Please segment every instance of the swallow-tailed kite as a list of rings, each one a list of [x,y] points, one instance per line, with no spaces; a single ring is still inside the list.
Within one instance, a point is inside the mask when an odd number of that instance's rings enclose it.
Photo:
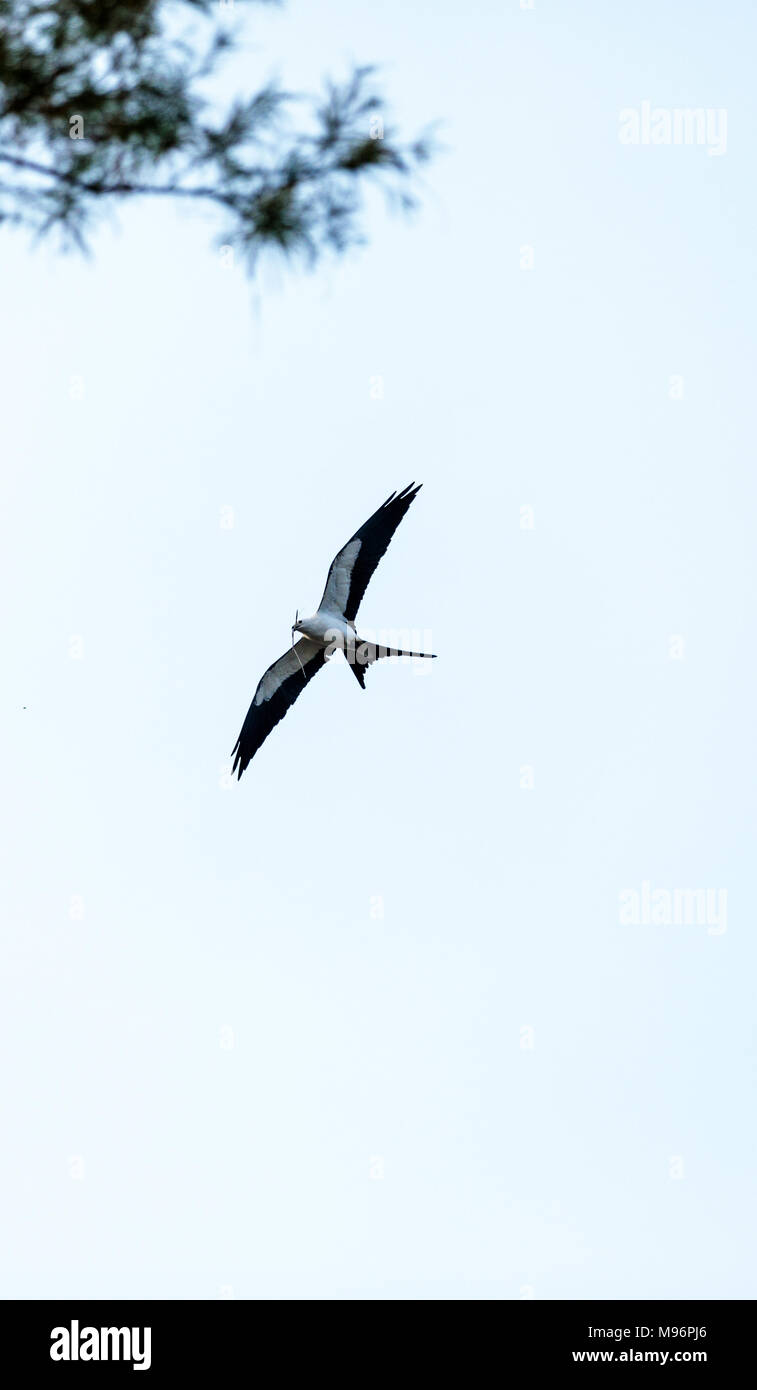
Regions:
[[[380,657],[400,655],[430,659],[433,654],[410,652],[382,646],[360,639],[356,633],[355,618],[368,584],[381,558],[386,551],[398,526],[420,489],[412,484],[397,493],[393,493],[345,544],[332,561],[319,607],[312,617],[296,621],[292,628],[292,646],[265,673],[259,683],[233,752],[234,760],[232,773],[238,769],[239,778],[270,732],[337,648],[343,650],[360,686],[365,689],[366,668]],[[301,639],[294,644],[294,632],[302,634]]]

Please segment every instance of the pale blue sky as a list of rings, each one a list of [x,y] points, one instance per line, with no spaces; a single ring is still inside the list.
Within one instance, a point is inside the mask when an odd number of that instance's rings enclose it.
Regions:
[[[97,235],[91,263],[31,249],[21,235],[2,234],[4,709],[2,1028],[2,1284],[4,1295],[384,1298],[753,1297],[755,689],[754,622],[755,17],[751,4],[537,2],[300,4],[256,17],[260,43],[229,70],[229,95],[278,69],[289,86],[310,87],[355,59],[385,63],[384,87],[408,132],[439,116],[447,151],[428,171],[425,207],[411,225],[370,204],[367,248],[312,275],[221,269],[212,218],[149,203],[123,211]],[[413,479],[426,483],[372,582],[360,613],[366,625],[429,628],[438,658],[427,677],[388,663],[370,673],[365,695],[336,659],[271,736],[238,786],[223,783],[233,745],[260,673],[286,647],[294,611],[315,608],[332,554],[388,493]],[[618,111],[642,104],[727,109],[728,150],[621,145]],[[727,889],[727,927],[620,925],[619,892],[653,888]],[[521,507],[534,507],[534,530],[520,529]]]

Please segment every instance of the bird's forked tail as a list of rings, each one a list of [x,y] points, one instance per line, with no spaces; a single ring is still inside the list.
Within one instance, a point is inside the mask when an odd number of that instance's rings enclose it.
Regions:
[[[367,668],[377,660],[384,657],[402,656],[420,659],[436,659],[436,654],[415,652],[373,643],[356,638],[354,646],[344,650],[345,656],[361,688],[365,689],[365,677]]]

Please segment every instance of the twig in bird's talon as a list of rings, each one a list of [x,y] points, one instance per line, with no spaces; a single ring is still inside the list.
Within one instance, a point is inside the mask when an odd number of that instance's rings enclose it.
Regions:
[[[294,627],[292,630],[292,650],[296,656],[302,673],[305,678],[305,673],[304,668],[295,644],[294,639]]]

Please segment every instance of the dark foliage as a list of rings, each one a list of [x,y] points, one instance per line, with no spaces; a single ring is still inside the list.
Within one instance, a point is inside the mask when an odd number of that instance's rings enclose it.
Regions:
[[[323,98],[310,102],[271,83],[252,95],[237,99],[220,116],[211,97],[217,66],[238,41],[223,18],[254,8],[252,0],[225,9],[214,0],[77,0],[0,0],[0,221],[23,225],[42,235],[58,229],[66,243],[86,247],[86,234],[97,211],[117,201],[140,196],[202,200],[222,211],[221,239],[243,250],[252,265],[259,251],[269,246],[315,260],[325,248],[340,250],[358,239],[363,185],[372,175],[403,208],[413,206],[415,175],[430,153],[427,138],[402,145],[390,127],[369,68],[356,69],[343,84],[328,83]]]

